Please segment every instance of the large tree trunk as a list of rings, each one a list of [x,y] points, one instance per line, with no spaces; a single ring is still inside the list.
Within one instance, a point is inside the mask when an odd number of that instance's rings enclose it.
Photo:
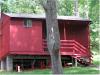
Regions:
[[[58,0],[47,0],[47,1],[44,7],[46,15],[46,21],[47,35],[47,44],[48,48],[51,58],[52,68],[53,74],[62,74],[63,73],[61,59],[60,52],[60,48],[59,50],[60,46],[60,40],[59,31],[57,18],[57,14],[56,1]]]

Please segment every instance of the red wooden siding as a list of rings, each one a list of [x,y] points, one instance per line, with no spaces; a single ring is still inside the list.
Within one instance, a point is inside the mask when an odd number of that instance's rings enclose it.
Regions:
[[[64,55],[71,55],[83,53],[82,55],[86,54],[87,53],[91,53],[89,51],[91,50],[87,47],[89,47],[89,37],[88,39],[89,34],[88,29],[89,27],[88,22],[80,21],[59,21],[59,23],[57,24],[59,24],[60,38],[61,41],[59,42],[61,42],[60,45],[61,54]],[[47,25],[43,25],[43,26],[43,28],[47,28],[45,27],[44,26],[46,26]],[[45,47],[46,49],[46,44],[44,45]],[[43,31],[46,33],[45,31],[47,30]]]
[[[11,17],[13,18],[3,15],[2,20],[3,18],[2,27],[2,29],[0,25],[0,27],[2,30],[0,34],[0,58],[1,58],[7,55],[8,54],[13,54],[17,55],[15,54],[30,55],[46,55],[49,53],[43,49],[47,49],[46,40],[46,24],[44,19],[37,19],[31,18],[32,20],[32,27],[24,27],[24,18],[17,18]],[[61,54],[64,55],[73,55],[78,54],[82,55],[90,53],[89,44],[90,40],[89,35],[89,21],[73,20],[58,20],[59,29],[60,35],[60,43],[61,41],[60,46]]]
[[[2,47],[2,30],[1,21],[0,23],[0,51]]]
[[[23,19],[18,19],[20,20],[16,19],[14,20],[12,20],[10,27],[10,50],[12,54],[17,54],[15,53],[20,54],[35,54],[33,53],[37,54],[42,52],[42,23],[39,21],[34,21],[33,19],[32,27],[26,28],[28,27],[24,27]]]
[[[70,35],[69,33],[70,37],[69,35],[70,39],[73,39],[77,41],[83,45],[87,48],[88,38],[87,30],[87,26],[77,25],[76,26],[72,26],[68,27],[70,28]]]
[[[2,26],[0,27],[2,27],[1,31],[2,29],[1,34],[2,34],[1,37],[1,47],[0,51],[1,49],[0,53],[1,51],[0,58],[6,56],[8,54],[9,50],[9,38],[10,40],[9,35],[10,33],[9,32],[10,18],[7,16],[3,14],[2,15]]]
[[[60,35],[60,39],[63,40],[75,40],[87,48],[88,48],[89,43],[88,45],[89,41],[89,30],[88,32],[89,27],[88,23],[87,23],[80,21],[78,22],[74,21],[70,22],[72,21],[65,21],[67,22],[61,21],[59,23]]]

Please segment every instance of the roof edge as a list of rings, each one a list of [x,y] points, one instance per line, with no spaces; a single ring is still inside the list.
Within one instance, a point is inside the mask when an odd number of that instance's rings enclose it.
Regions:
[[[3,13],[6,15],[13,18],[30,18],[41,19],[45,19],[46,18],[45,14],[34,14],[22,13]],[[88,19],[84,19],[78,16],[59,16],[58,14],[57,19],[60,20],[78,20],[87,21],[91,21]]]

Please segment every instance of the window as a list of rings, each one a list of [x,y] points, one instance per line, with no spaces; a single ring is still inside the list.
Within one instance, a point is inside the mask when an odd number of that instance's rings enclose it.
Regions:
[[[30,19],[24,19],[24,26],[27,27],[32,27],[32,20]]]

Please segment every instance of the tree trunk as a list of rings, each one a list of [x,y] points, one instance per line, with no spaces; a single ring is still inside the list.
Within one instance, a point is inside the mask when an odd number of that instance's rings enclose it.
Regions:
[[[79,16],[78,7],[78,0],[74,0],[74,14],[75,16]]]
[[[60,48],[59,50],[60,46],[60,40],[59,31],[57,18],[57,14],[56,1],[58,0],[47,0],[47,1],[44,7],[46,15],[46,21],[47,35],[47,44],[48,48],[51,58],[52,68],[53,74],[62,74],[63,72],[62,66],[60,52]]]
[[[84,0],[84,4],[83,11],[83,17],[87,19],[89,19],[88,12],[89,14],[89,5],[88,0]]]

